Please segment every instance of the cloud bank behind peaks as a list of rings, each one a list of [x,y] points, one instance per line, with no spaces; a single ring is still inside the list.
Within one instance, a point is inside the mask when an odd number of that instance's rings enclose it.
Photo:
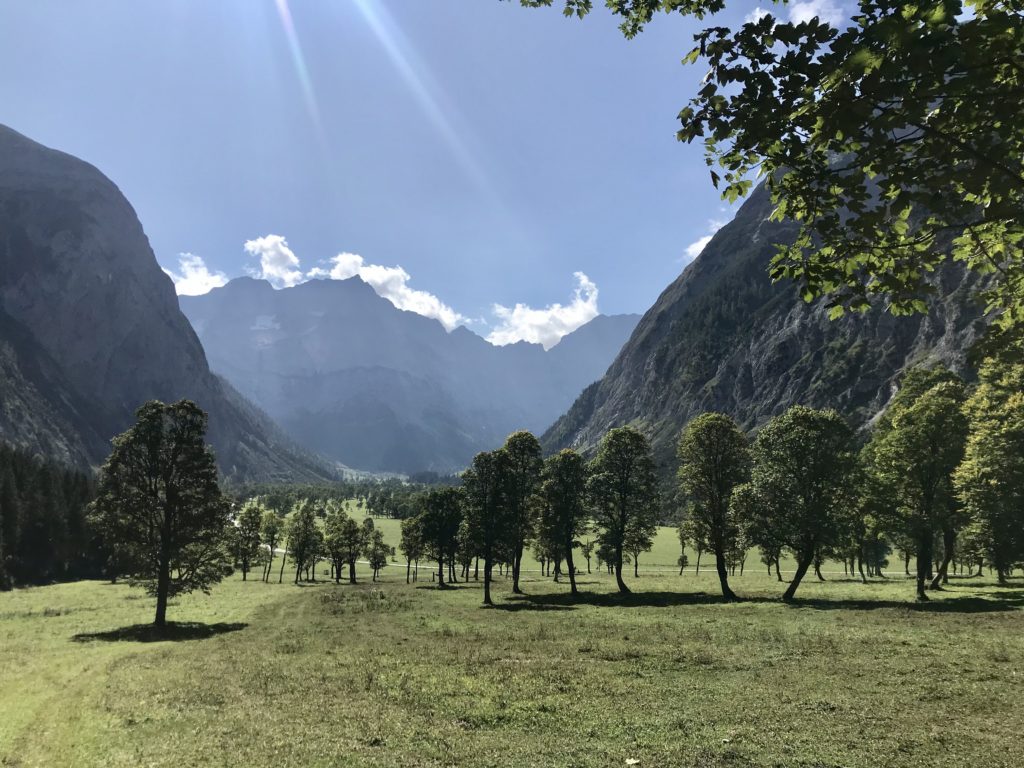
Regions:
[[[178,255],[179,271],[174,271],[166,268],[162,270],[173,280],[177,294],[192,296],[204,294],[215,288],[225,285],[228,281],[226,274],[219,271],[211,272],[201,257],[190,253],[182,253]]]
[[[492,311],[499,321],[499,325],[487,336],[487,340],[499,346],[522,341],[542,344],[546,350],[555,345],[562,337],[598,316],[598,287],[582,272],[575,272],[576,287],[573,300],[568,304],[554,303],[542,309],[532,308],[519,302],[512,308],[497,304],[493,305]]]
[[[412,276],[400,266],[388,266],[366,263],[364,258],[357,254],[343,252],[332,258],[328,269],[318,267],[309,271],[308,277],[325,277],[341,280],[357,276],[373,287],[377,294],[389,300],[397,308],[414,312],[439,321],[449,331],[466,322],[467,318],[429,292],[411,288],[408,284]]]
[[[289,247],[286,240],[283,236],[271,234],[253,240],[245,241],[244,248],[248,254],[259,258],[259,267],[250,269],[250,274],[254,277],[267,280],[276,288],[291,287],[302,282],[306,278],[300,268],[299,259]]]

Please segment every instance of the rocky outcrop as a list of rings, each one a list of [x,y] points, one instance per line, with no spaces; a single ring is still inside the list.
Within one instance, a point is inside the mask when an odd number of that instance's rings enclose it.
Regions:
[[[148,399],[193,399],[210,414],[210,438],[224,474],[239,479],[323,478],[332,472],[325,464],[290,445],[267,419],[210,372],[201,344],[180,310],[171,280],[160,269],[135,212],[116,186],[93,166],[64,153],[47,148],[0,125],[0,370],[0,440],[83,466],[94,466],[104,459],[110,438],[131,424],[135,408]]]
[[[587,389],[542,438],[548,451],[569,445],[590,450],[610,427],[639,424],[651,437],[660,467],[666,475],[675,469],[674,446],[681,428],[698,413],[714,410],[731,414],[750,432],[793,404],[837,408],[859,426],[869,421],[886,405],[902,372],[916,363],[941,362],[969,376],[966,352],[985,328],[963,270],[950,266],[936,277],[936,295],[930,315],[896,318],[880,310],[830,321],[823,303],[805,304],[791,283],[771,284],[766,271],[777,244],[794,236],[794,223],[769,221],[771,206],[767,192],[760,187],[664,293],[644,316],[603,379]]]

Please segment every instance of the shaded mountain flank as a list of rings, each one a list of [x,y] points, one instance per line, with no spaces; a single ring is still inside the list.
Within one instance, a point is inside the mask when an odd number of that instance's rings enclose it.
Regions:
[[[135,409],[147,399],[193,399],[210,414],[209,437],[225,477],[240,480],[311,480],[332,477],[334,470],[325,462],[294,446],[262,412],[210,371],[200,342],[178,306],[172,282],[160,269],[134,210],[114,184],[94,167],[70,155],[43,146],[6,127],[0,126],[0,437],[2,441],[82,468],[100,465],[108,452],[110,438],[132,424]]]
[[[590,451],[610,427],[638,424],[650,437],[664,477],[675,471],[675,443],[684,424],[703,411],[727,412],[751,432],[793,404],[836,408],[859,427],[868,422],[885,407],[902,372],[914,364],[939,362],[968,375],[967,351],[985,328],[963,269],[950,265],[935,277],[937,296],[929,315],[896,318],[879,309],[829,322],[824,302],[805,304],[792,282],[771,282],[766,271],[776,243],[791,242],[797,227],[792,221],[770,222],[771,205],[766,189],[758,187],[731,222],[718,231],[696,260],[689,264],[646,314],[603,378],[586,389],[569,410],[542,436],[546,451],[571,446]]]

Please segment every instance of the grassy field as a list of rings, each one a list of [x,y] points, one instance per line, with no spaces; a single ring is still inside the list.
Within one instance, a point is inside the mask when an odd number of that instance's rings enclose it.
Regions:
[[[126,586],[85,582],[0,593],[0,765],[18,766],[608,766],[637,764],[644,766],[1021,766],[1021,707],[1024,690],[1024,583],[1000,589],[980,579],[958,580],[926,608],[911,604],[912,584],[901,578],[862,584],[836,579],[806,582],[799,607],[779,604],[782,587],[756,568],[734,582],[745,602],[719,603],[711,567],[697,576],[643,571],[632,597],[620,600],[606,574],[582,577],[585,595],[574,605],[561,585],[527,573],[525,597],[514,598],[504,578],[497,585],[498,608],[482,610],[477,583],[445,591],[404,583],[404,568],[388,567],[378,585],[269,585],[233,577],[207,595],[176,600],[168,616],[178,624],[169,639],[154,638],[144,624],[152,619],[153,602]]]

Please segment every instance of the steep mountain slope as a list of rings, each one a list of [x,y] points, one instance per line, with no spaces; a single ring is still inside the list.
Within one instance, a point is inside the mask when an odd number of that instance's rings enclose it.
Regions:
[[[463,327],[448,333],[437,321],[396,308],[357,277],[346,280],[315,280],[277,291],[267,282],[243,277],[199,297],[180,297],[180,304],[202,341],[213,368],[263,408],[301,444],[353,467],[380,471],[456,470],[465,467],[476,451],[497,446],[515,428],[542,430],[567,408],[583,387],[601,376],[638,321],[638,316],[601,317],[575,331],[546,353],[540,345],[522,343],[497,348]]]
[[[717,233],[699,257],[669,286],[645,315],[603,379],[588,388],[543,437],[548,450],[570,445],[590,449],[609,428],[629,423],[641,425],[651,437],[660,466],[666,474],[675,466],[674,445],[681,428],[698,413],[714,410],[731,414],[750,431],[794,403],[837,408],[859,425],[872,418],[891,397],[895,379],[911,364],[939,361],[966,373],[966,351],[984,328],[962,271],[952,267],[936,277],[939,299],[928,316],[895,318],[879,310],[830,323],[823,304],[805,304],[791,283],[770,284],[766,269],[776,243],[787,241],[795,232],[792,222],[769,222],[771,207],[766,191],[759,187],[738,212],[734,220]]]
[[[133,209],[114,184],[94,167],[70,155],[47,148],[0,125],[0,372],[0,440],[81,466],[95,466],[105,457],[111,437],[131,424],[134,411],[144,400],[192,398],[210,413],[210,436],[224,474],[237,478],[321,478],[330,470],[286,442],[270,422],[210,372],[201,345],[178,307],[172,283],[160,269]]]

